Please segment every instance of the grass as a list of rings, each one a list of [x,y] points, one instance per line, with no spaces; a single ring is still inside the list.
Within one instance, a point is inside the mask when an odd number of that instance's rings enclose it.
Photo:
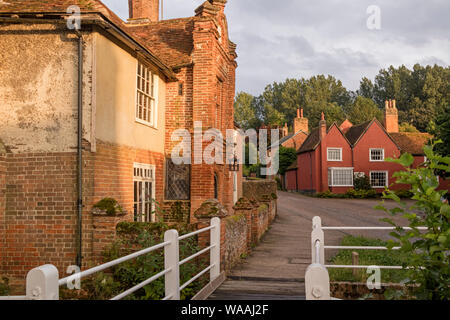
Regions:
[[[339,265],[352,265],[352,252],[356,252],[359,253],[359,265],[365,265],[369,266],[373,265],[386,266],[400,266],[407,261],[407,257],[405,254],[398,251],[376,250],[340,250],[339,253],[330,260],[330,264]],[[341,281],[362,282],[366,282],[368,277],[372,274],[367,274],[365,269],[358,269],[358,275],[355,277],[352,269],[339,269],[329,268],[330,281]],[[361,237],[345,236],[341,242],[341,246],[386,246],[386,242],[379,239],[373,239]],[[381,281],[384,283],[399,283],[406,278],[405,270],[393,270],[381,269]]]

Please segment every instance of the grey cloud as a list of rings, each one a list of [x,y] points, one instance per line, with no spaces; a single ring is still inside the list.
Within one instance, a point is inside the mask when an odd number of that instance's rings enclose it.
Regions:
[[[379,70],[393,64],[414,64],[414,63],[447,65],[450,61],[450,53],[445,49],[450,47],[449,31],[450,27],[450,0],[315,0],[228,0],[226,11],[228,18],[231,38],[238,46],[237,89],[259,94],[267,84],[290,77],[307,77],[317,74],[330,74],[341,80],[350,89],[357,89],[360,80],[364,75],[372,79]],[[165,18],[173,18],[191,16],[196,8],[204,0],[164,0]],[[366,26],[367,15],[366,10],[369,5],[380,5],[382,29],[377,31],[368,30]],[[104,2],[123,18],[127,18],[127,1],[104,0]],[[394,52],[386,52],[385,46]]]

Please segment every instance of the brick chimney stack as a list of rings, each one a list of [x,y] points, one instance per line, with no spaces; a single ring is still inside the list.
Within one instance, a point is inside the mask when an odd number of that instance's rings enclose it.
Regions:
[[[284,137],[288,135],[289,133],[289,131],[287,123],[285,123],[285,125],[282,130],[282,137]]]
[[[129,0],[129,18],[130,16],[129,23],[155,22],[159,22],[159,10],[160,0]]]
[[[324,113],[322,111],[321,117],[321,121],[319,123],[319,134],[320,140],[323,140],[327,133],[327,126]]]
[[[308,126],[309,123],[307,118],[304,118],[303,113],[303,109],[297,109],[297,117],[298,118],[294,119],[294,133],[296,133],[301,130],[302,131],[306,133],[310,132],[309,131]]]
[[[396,100],[391,100],[387,101],[386,99],[385,104],[384,125],[387,132],[390,133],[394,133],[399,132],[398,114],[398,110],[396,107]]]

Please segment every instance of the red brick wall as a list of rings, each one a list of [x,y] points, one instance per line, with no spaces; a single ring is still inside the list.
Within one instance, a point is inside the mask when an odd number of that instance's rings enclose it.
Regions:
[[[297,191],[297,170],[290,170],[286,172],[286,179],[287,183],[286,188],[288,191]]]
[[[5,213],[6,191],[6,164],[4,156],[0,155],[0,261],[3,261],[3,256],[5,248]],[[3,271],[3,263],[0,263],[0,275]]]
[[[6,245],[3,251],[2,264],[3,273],[14,278],[22,284],[26,274],[31,268],[48,263],[55,264],[61,272],[66,267],[75,263],[76,253],[75,235],[76,231],[76,153],[50,153],[42,154],[30,153],[28,154],[8,154],[6,158],[7,175],[6,188],[6,206],[4,220],[4,232],[6,239]]]
[[[75,264],[77,248],[77,209],[76,205],[77,193],[77,155],[73,153],[52,153],[38,154],[12,154],[6,156],[6,193],[0,192],[0,200],[6,199],[6,210],[0,212],[1,232],[6,242],[1,241],[0,245],[4,245],[0,271],[22,285],[27,272],[34,267],[48,263],[54,264],[63,276],[68,266]],[[154,164],[156,168],[156,201],[163,200],[163,166],[164,156],[158,153],[105,143],[97,141],[97,153],[84,152],[83,185],[83,266],[87,267],[98,262],[104,249],[115,238],[115,225],[121,220],[133,221],[133,163]],[[93,204],[106,197],[115,198],[128,214],[122,217],[94,217],[91,212]],[[5,176],[2,171],[5,167],[0,160],[0,183]]]
[[[400,156],[400,151],[393,141],[386,135],[383,129],[379,126],[377,122],[374,122],[369,128],[366,133],[356,145],[353,150],[355,172],[364,172],[370,178],[370,171],[388,171],[389,180],[388,181],[389,185],[395,182],[393,175],[396,171],[403,170],[402,166],[396,164],[383,161],[384,162],[370,162],[369,148],[383,148],[385,153],[385,158],[391,157],[392,158],[396,158]],[[392,189],[402,189],[407,188],[407,186],[394,185]],[[375,189],[379,192],[384,191],[384,187]]]

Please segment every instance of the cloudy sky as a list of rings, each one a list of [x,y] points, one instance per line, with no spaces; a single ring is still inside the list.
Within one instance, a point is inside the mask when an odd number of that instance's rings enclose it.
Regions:
[[[228,20],[230,37],[238,46],[237,90],[259,95],[267,84],[291,78],[309,77],[318,74],[329,74],[341,80],[348,89],[356,90],[363,75],[373,80],[379,69],[392,65],[398,66],[403,64],[410,67],[416,63],[448,66],[450,62],[450,1],[446,0],[262,0],[228,0],[226,11]],[[194,11],[204,0],[164,0],[164,19],[192,16]],[[128,0],[102,0],[115,12],[125,20],[128,16]],[[367,28],[367,21],[373,15],[367,13],[368,6],[377,5],[380,9],[381,29],[371,29]]]

